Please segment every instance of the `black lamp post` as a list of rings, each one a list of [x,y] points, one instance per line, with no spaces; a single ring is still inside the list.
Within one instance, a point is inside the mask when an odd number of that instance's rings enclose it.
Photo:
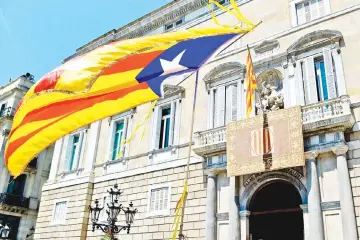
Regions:
[[[2,225],[4,224],[0,223],[0,239],[8,239],[10,231],[11,230],[10,227],[6,224]]]
[[[109,233],[112,240],[118,240],[114,235],[118,233],[123,230],[127,230],[127,234],[129,234],[131,225],[133,222],[135,214],[137,211],[137,209],[134,209],[131,201],[129,207],[125,207],[118,203],[119,202],[119,198],[122,193],[117,184],[115,184],[114,189],[110,188],[108,192],[110,196],[110,203],[107,204],[108,210],[106,210],[107,215],[108,215],[106,223],[99,223],[99,216],[101,211],[103,210],[104,206],[101,208],[99,205],[99,201],[97,198],[95,201],[95,207],[91,207],[89,204],[90,215],[93,226],[92,230],[94,233],[95,229],[101,229],[105,233]],[[122,210],[125,215],[126,225],[115,225],[118,220],[117,218]]]

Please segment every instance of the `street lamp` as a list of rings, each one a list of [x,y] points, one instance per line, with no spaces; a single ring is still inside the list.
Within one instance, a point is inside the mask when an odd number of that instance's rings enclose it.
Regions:
[[[1,222],[0,225],[0,235],[1,239],[7,239],[9,235],[11,229],[10,228],[7,224],[4,224],[4,226]]]
[[[89,204],[89,209],[93,226],[93,232],[97,229],[101,229],[105,233],[109,233],[112,240],[118,240],[114,235],[118,233],[123,230],[127,230],[127,234],[129,234],[131,225],[133,222],[135,214],[138,210],[133,208],[133,204],[134,203],[130,202],[129,207],[125,207],[119,204],[119,198],[122,192],[115,183],[114,189],[110,188],[110,191],[108,191],[110,198],[110,203],[107,204],[107,208],[106,212],[108,216],[106,223],[99,223],[100,212],[104,209],[105,205],[101,208],[99,205],[99,201],[97,198],[95,201],[95,207],[91,207]],[[115,225],[118,220],[117,218],[122,210],[125,216],[126,225]]]

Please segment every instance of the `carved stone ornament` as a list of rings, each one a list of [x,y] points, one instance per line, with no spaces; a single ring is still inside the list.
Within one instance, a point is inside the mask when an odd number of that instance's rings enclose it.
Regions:
[[[270,112],[271,111],[275,111],[280,109],[284,109],[284,95],[282,89],[283,88],[282,81],[282,75],[278,70],[274,69],[270,69],[260,74],[257,79],[258,83],[261,83],[261,87],[259,89],[258,96],[257,100],[255,104],[256,108],[256,113],[257,115]]]
[[[186,91],[185,90],[184,88],[180,86],[170,85],[164,84],[166,85],[163,85],[164,98],[165,97],[169,97],[177,95],[182,94]]]
[[[318,157],[319,153],[316,151],[308,151],[310,152],[305,152],[305,159],[310,159],[308,160],[316,159]]]
[[[337,155],[337,156],[346,154],[346,153],[348,150],[348,146],[346,145],[342,145],[334,147],[331,149],[334,154]]]

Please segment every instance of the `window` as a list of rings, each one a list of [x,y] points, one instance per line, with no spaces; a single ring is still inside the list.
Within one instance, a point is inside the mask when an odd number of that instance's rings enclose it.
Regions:
[[[169,107],[162,109],[161,118],[160,138],[159,145],[159,149],[168,147],[169,145],[170,130],[171,114],[171,108]]]
[[[309,0],[311,1],[306,1],[296,4],[297,24],[300,25],[311,21],[321,17],[325,15],[324,4],[324,0]]]
[[[175,139],[174,135],[175,131],[175,124],[178,124],[175,118],[176,114],[179,104],[179,100],[174,100],[169,103],[168,102],[159,106],[156,106],[154,114],[154,125],[156,126],[155,130],[155,134],[153,134],[153,149],[163,149],[168,148],[174,145]]]
[[[149,195],[148,211],[149,215],[168,215],[170,212],[170,202],[171,190],[170,186],[166,185],[168,186],[162,185],[164,186],[159,186],[150,188]]]
[[[11,176],[9,180],[7,191],[8,194],[19,196],[23,196],[23,193],[25,185],[26,180],[26,176],[27,175],[23,174],[21,175],[15,179]]]
[[[66,171],[70,171],[75,170],[78,168],[80,160],[82,147],[83,143],[84,133],[86,131],[80,131],[80,132],[70,135],[69,134],[68,141],[67,152],[65,162],[64,170]]]
[[[65,223],[66,219],[67,209],[67,201],[60,201],[55,203],[53,212],[52,221],[53,224],[60,224]]]
[[[173,23],[166,25],[165,26],[165,31],[171,30],[171,29],[176,27],[177,26],[182,25],[180,24],[184,23],[184,17],[180,19],[177,19],[179,20],[173,22]]]
[[[121,122],[117,122],[115,123],[115,127],[114,132],[115,130],[114,137],[113,145],[112,160],[118,159],[117,158],[121,150],[121,144],[123,140],[124,136],[124,123],[122,120]]]
[[[309,104],[334,98],[338,97],[337,82],[332,54],[332,50],[325,48],[322,50],[322,54],[314,56],[309,57],[303,60],[301,64],[301,68],[304,87],[305,103]]]
[[[0,116],[4,116],[5,115],[5,111],[7,104],[8,103],[4,103],[2,104],[1,105],[0,112]]]
[[[319,134],[319,143],[326,143],[326,135],[325,134],[321,134],[320,136]]]
[[[237,119],[237,107],[238,101],[237,88],[237,84],[232,84],[227,86],[221,86],[217,88],[213,89],[213,126],[214,128],[222,126],[228,123]]]

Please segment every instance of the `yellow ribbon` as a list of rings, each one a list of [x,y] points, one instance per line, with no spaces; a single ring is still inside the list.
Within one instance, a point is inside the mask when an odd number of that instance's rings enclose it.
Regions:
[[[181,220],[181,216],[180,212],[182,209],[183,205],[187,192],[188,182],[186,181],[184,185],[183,193],[182,193],[181,197],[178,202],[176,207],[175,216],[174,220],[173,225],[175,224],[175,228],[172,236],[172,240],[175,240],[177,238],[178,230]]]
[[[239,22],[244,23],[249,26],[248,27],[244,29],[246,29],[250,31],[255,25],[255,24],[248,20],[240,11],[236,3],[235,4],[235,0],[230,0],[231,5],[233,8],[232,10],[228,8],[227,8],[220,4],[215,0],[209,0],[209,3],[213,3],[214,4],[221,9],[231,14],[237,18]],[[210,8],[212,15],[212,19],[217,26],[219,26],[229,28],[233,28],[237,29],[241,27],[236,26],[232,26],[224,24],[220,24],[215,16],[213,8],[208,4],[209,9]]]
[[[142,122],[137,125],[134,130],[128,138],[123,140],[120,145],[120,149],[121,149],[123,145],[128,143],[132,140],[135,135],[136,132],[142,127],[146,120],[148,120],[151,115],[152,112],[156,105],[157,101],[157,100],[153,102],[148,112],[145,116]],[[120,150],[118,154],[117,153],[117,158],[123,157],[122,156],[123,151],[121,150]],[[143,131],[141,136],[141,140],[143,139],[145,132],[145,127],[143,127]]]

